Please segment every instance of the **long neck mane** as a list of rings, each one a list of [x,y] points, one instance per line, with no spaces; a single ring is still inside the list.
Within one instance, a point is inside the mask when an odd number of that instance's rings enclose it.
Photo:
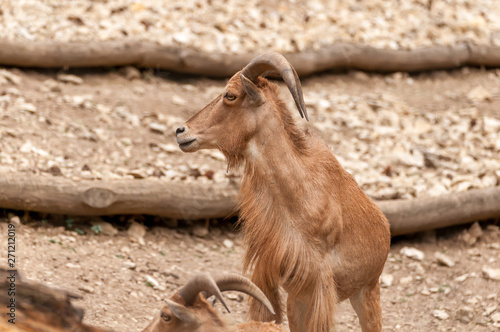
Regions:
[[[325,211],[327,204],[324,192],[329,189],[321,187],[329,181],[324,179],[325,174],[332,173],[323,171],[325,167],[336,167],[332,160],[316,160],[318,146],[309,142],[314,139],[308,133],[298,128],[286,107],[279,99],[275,97],[275,111],[271,112],[265,126],[249,141],[243,155],[245,162],[243,182],[238,199],[247,251],[244,261],[244,270],[254,266],[257,271],[260,263],[277,267],[274,275],[268,275],[274,282],[287,281],[291,287],[302,287],[301,281],[309,280],[313,278],[298,278],[298,276],[307,276],[316,270],[308,261],[320,262],[319,253],[326,252],[332,241],[324,241],[332,232],[323,225],[303,222],[305,220],[322,220],[317,216]]]

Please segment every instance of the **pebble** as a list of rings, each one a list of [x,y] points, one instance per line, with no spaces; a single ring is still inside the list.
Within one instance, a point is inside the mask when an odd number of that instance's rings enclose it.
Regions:
[[[415,248],[411,247],[404,247],[400,250],[400,254],[407,257],[418,261],[422,261],[423,260],[425,256],[423,252]]]
[[[456,315],[456,319],[464,323],[468,323],[472,321],[474,317],[474,312],[472,308],[468,306],[462,306],[457,310]]]
[[[120,69],[120,73],[127,79],[130,80],[140,79],[141,77],[141,72],[135,67],[131,66],[127,66]]]
[[[111,236],[115,236],[118,232],[118,230],[111,224],[105,221],[93,221],[90,223],[94,226],[97,225],[101,227],[102,232],[100,232],[104,235]]]
[[[482,271],[484,276],[488,279],[494,280],[496,281],[500,281],[500,269],[497,269],[486,266],[483,266]]]
[[[159,286],[159,282],[155,279],[152,277],[148,275],[147,277],[146,275],[145,281],[152,285],[154,289],[157,289]]]
[[[460,239],[464,242],[469,246],[473,246],[483,234],[481,227],[478,222],[475,222],[469,229],[464,231],[461,235]]]
[[[19,216],[15,216],[17,215],[10,217],[9,222],[15,226],[17,228],[19,228],[22,224],[20,219]]]
[[[209,230],[208,225],[204,224],[195,224],[192,230],[192,234],[198,237],[202,238],[206,237],[209,233]]]
[[[405,285],[411,283],[413,281],[413,277],[411,276],[405,276],[407,277],[402,277],[399,281],[399,282],[401,285]]]
[[[91,287],[87,285],[83,284],[78,286],[78,290],[80,290],[86,293],[93,294],[95,293],[95,290]]]
[[[499,312],[492,314],[490,318],[491,318],[491,320],[495,323],[500,323],[500,312]]]
[[[435,252],[434,256],[439,265],[450,267],[456,266],[455,265],[455,261],[450,257],[440,252]]]
[[[491,92],[481,85],[474,87],[467,95],[467,98],[472,101],[475,102],[482,102],[488,100],[489,102],[492,98],[492,96]]]
[[[0,69],[0,77],[2,77],[4,78],[11,83],[18,86],[22,83],[22,81],[21,77],[11,72],[11,71]]]
[[[395,277],[391,274],[382,274],[380,277],[380,286],[384,288],[387,288],[391,286],[393,282],[394,278]]]
[[[57,77],[58,80],[64,83],[69,83],[77,85],[81,85],[84,82],[83,79],[75,75],[67,74],[61,74],[57,75]]]
[[[446,311],[442,310],[437,310],[439,309],[435,310],[432,313],[433,316],[441,320],[445,320],[449,318],[449,314]]]
[[[229,239],[225,239],[223,242],[223,244],[227,249],[231,249],[234,248],[234,243],[233,241]]]
[[[149,127],[151,131],[156,133],[163,134],[167,131],[167,127],[165,125],[155,122],[151,122],[149,125]]]
[[[37,112],[37,108],[34,104],[30,103],[21,103],[17,105],[17,109],[20,111],[25,111],[33,114]]]
[[[147,228],[143,225],[133,221],[127,231],[127,233],[129,237],[132,241],[138,242],[139,244],[143,245],[145,244],[144,239],[145,234],[146,236],[146,232]]]
[[[123,261],[123,266],[128,269],[135,270],[136,268],[136,263],[129,261],[125,261],[124,263]]]
[[[173,95],[171,100],[174,105],[183,106],[187,104],[187,101],[181,97],[177,95]]]

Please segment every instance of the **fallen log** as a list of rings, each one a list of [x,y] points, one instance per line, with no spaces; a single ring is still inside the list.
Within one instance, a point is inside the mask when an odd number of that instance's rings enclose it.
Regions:
[[[28,43],[8,40],[0,40],[0,65],[45,68],[118,66],[131,65],[141,67],[159,68],[176,72],[217,77],[229,77],[242,68],[259,53],[247,54],[206,53],[193,49],[161,45],[157,43],[143,40],[125,39],[123,40],[101,41],[90,43],[84,42],[33,41]],[[500,47],[494,46],[468,44],[464,43],[451,46],[435,46],[409,50],[395,50],[379,49],[370,46],[340,42],[315,51],[311,50],[300,52],[285,54],[300,76],[305,76],[332,69],[355,69],[368,71],[385,72],[405,71],[406,72],[456,68],[467,65],[479,66],[500,67]]]
[[[211,218],[222,218],[237,214],[236,197],[240,186],[236,182],[229,184],[189,184],[168,182],[150,179],[142,180],[92,181],[88,180],[76,182],[69,179],[20,174],[2,174],[0,178],[0,208],[61,214],[82,215],[148,214],[171,218],[191,220]],[[445,196],[404,200],[378,201],[375,202],[389,219],[393,236],[439,228],[491,218],[500,217],[500,186],[489,188],[471,190],[467,192],[450,194]]]
[[[69,331],[92,332],[105,332],[105,330],[87,325],[82,323],[83,311],[74,307],[69,300],[80,298],[79,296],[68,292],[38,284],[26,282],[20,276],[19,272],[0,268],[0,304],[0,331],[9,332],[64,332]]]
[[[147,214],[163,216],[175,219],[187,219],[222,218],[235,213],[236,202],[235,197],[238,191],[238,185],[217,184],[211,185],[188,184],[169,182],[154,179],[142,180],[93,181],[87,180],[78,182],[58,177],[47,177],[21,174],[4,174],[0,176],[0,207],[4,208],[60,214],[85,215]]]

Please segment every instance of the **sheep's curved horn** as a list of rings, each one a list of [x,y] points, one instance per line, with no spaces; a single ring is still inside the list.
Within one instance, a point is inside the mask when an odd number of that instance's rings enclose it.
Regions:
[[[260,76],[264,77],[272,73],[277,73],[282,77],[293,97],[298,110],[302,118],[306,118],[308,121],[308,116],[303,97],[300,81],[295,70],[285,57],[278,53],[269,53],[258,56],[254,59],[242,70],[241,75],[243,75],[253,82]]]
[[[217,284],[212,277],[206,274],[199,274],[189,280],[187,284],[179,291],[179,295],[185,300],[187,307],[193,304],[197,298],[199,293],[203,291],[207,292],[208,294],[213,295],[222,303],[228,312],[230,312],[227,306],[224,301],[220,290]]]
[[[261,289],[257,287],[254,283],[247,278],[240,275],[227,273],[214,278],[218,287],[221,292],[228,291],[238,291],[246,294],[253,297],[259,301],[273,314],[276,314],[270,302],[266,296]],[[208,297],[212,294],[208,294],[207,293]]]

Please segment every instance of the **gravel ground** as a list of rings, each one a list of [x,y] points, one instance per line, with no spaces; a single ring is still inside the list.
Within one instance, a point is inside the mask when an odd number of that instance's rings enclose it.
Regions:
[[[224,272],[241,273],[241,262],[244,251],[239,233],[228,222],[212,221],[209,229],[199,224],[172,229],[162,226],[161,220],[153,221],[140,216],[132,218],[123,217],[107,219],[111,224],[98,219],[89,219],[39,215],[9,216],[4,212],[0,220],[0,232],[5,235],[8,221],[16,225],[17,267],[29,281],[39,282],[83,295],[83,300],[73,301],[75,305],[85,309],[85,323],[118,331],[141,331],[153,318],[165,299],[197,273],[202,271],[214,274]],[[500,324],[500,228],[491,222],[418,235],[408,238],[394,239],[381,281],[383,287],[381,292],[384,331],[424,332],[429,331],[499,331]],[[227,322],[233,324],[245,321],[248,307],[246,299],[237,293],[225,293],[231,313],[225,313],[219,304],[217,308]],[[355,313],[347,302],[341,303],[337,315],[338,331],[360,331]],[[6,262],[6,248],[1,244],[0,261]],[[102,225],[97,235],[91,225]],[[151,226],[147,232],[141,222]]]
[[[124,0],[81,0],[75,1],[51,0],[26,0],[20,1],[0,0],[0,37],[21,42],[51,40],[70,41],[120,40],[130,38],[154,41],[162,45],[188,47],[207,52],[243,53],[270,50],[281,52],[293,52],[311,48],[315,49],[341,41],[358,43],[386,49],[411,49],[435,45],[451,45],[461,42],[469,42],[475,44],[500,46],[500,2],[493,0],[412,0],[408,1],[358,0],[310,1],[292,0],[288,1],[236,0],[195,0],[173,1],[149,0],[138,1]]]

